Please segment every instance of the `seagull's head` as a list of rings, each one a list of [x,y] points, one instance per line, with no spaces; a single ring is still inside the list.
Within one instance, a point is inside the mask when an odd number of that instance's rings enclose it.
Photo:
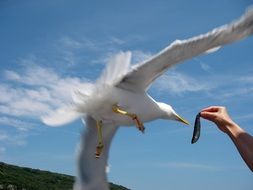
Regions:
[[[159,102],[158,105],[160,109],[162,112],[162,117],[161,117],[162,119],[175,120],[183,123],[187,125],[189,125],[189,122],[185,119],[180,116],[175,111],[172,107],[172,106],[169,105],[161,102]]]

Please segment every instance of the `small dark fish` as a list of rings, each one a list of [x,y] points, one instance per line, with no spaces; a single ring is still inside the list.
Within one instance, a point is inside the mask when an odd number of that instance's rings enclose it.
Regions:
[[[200,136],[201,125],[200,120],[200,114],[199,112],[196,116],[195,121],[193,135],[191,142],[193,144],[197,142]]]

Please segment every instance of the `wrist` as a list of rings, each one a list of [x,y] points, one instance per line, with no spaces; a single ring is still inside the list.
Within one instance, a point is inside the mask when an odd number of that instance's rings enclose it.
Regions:
[[[229,122],[226,126],[226,131],[225,133],[229,135],[231,137],[236,137],[243,132],[244,132],[243,129],[240,128],[236,123],[232,122],[230,124]]]

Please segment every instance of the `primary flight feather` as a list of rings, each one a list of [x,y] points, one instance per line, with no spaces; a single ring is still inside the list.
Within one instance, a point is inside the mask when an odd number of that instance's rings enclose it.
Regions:
[[[52,126],[57,126],[65,124],[79,118],[83,118],[86,124],[86,132],[83,136],[79,152],[78,165],[78,177],[75,186],[75,190],[108,190],[109,188],[107,183],[105,169],[107,162],[109,149],[111,141],[118,127],[122,125],[136,125],[139,130],[144,132],[144,128],[143,123],[160,118],[179,121],[187,124],[186,120],[179,116],[171,106],[165,103],[155,101],[152,97],[148,95],[147,91],[153,81],[174,65],[188,59],[206,52],[211,52],[219,47],[247,37],[253,33],[253,8],[245,13],[239,20],[206,33],[186,40],[177,40],[157,54],[142,63],[134,66],[130,67],[131,56],[130,52],[123,53],[118,54],[108,65],[101,76],[96,83],[88,85],[86,89],[78,89],[73,98],[73,105],[55,111],[56,112],[42,118],[43,123]]]

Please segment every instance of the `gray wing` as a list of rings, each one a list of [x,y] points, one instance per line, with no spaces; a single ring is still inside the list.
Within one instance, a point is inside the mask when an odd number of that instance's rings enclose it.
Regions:
[[[105,126],[102,128],[104,144],[104,149],[99,160],[95,158],[95,152],[97,144],[97,134],[96,121],[92,117],[88,116],[85,119],[86,125],[86,129],[85,133],[83,133],[80,146],[77,169],[78,169],[78,177],[74,186],[74,190],[109,190],[106,173],[106,169],[108,158],[111,141],[118,127],[114,126]]]
[[[223,26],[215,29],[205,34],[200,35],[186,40],[177,40],[157,54],[150,59],[136,66],[128,73],[123,78],[116,86],[120,88],[132,91],[143,91],[147,90],[151,83],[158,77],[164,73],[167,69],[176,64],[193,57],[201,54],[213,48],[228,44],[241,39],[245,38],[253,33],[253,9],[250,9],[238,20],[228,25]]]

